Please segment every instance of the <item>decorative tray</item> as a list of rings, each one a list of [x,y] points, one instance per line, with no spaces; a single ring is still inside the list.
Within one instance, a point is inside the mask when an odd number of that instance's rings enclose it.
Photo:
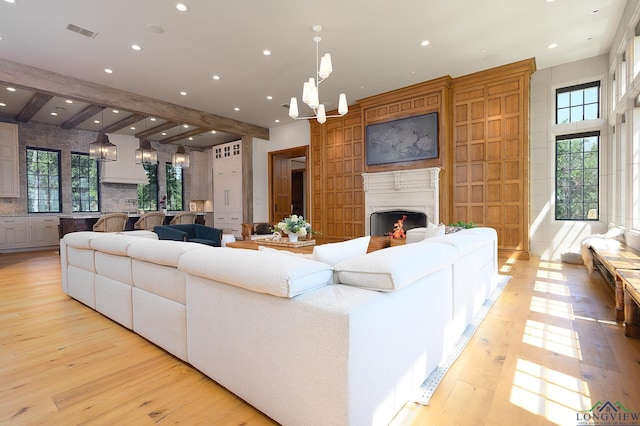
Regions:
[[[267,238],[263,239],[256,239],[252,241],[260,244],[294,248],[307,246],[311,246],[316,244],[316,240],[300,240],[296,242],[289,242],[287,238],[283,238],[280,240],[274,240]]]

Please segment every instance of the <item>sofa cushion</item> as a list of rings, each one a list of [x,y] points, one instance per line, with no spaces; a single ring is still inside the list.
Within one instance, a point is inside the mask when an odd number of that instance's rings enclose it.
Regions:
[[[334,268],[337,274],[339,283],[380,291],[394,291],[402,288],[429,274],[451,266],[457,257],[457,251],[453,246],[426,240],[413,244],[400,245],[376,251],[349,259],[336,264]]]
[[[76,232],[70,233],[64,235],[63,240],[67,246],[69,246],[81,249],[91,249],[91,240],[95,238],[100,238],[108,235],[103,232],[85,231]]]
[[[216,248],[214,252],[208,251],[193,251],[186,253],[180,258],[179,269],[194,275],[239,287],[256,292],[269,294],[280,297],[290,298],[326,285],[332,280],[332,270],[328,265],[295,256],[285,256],[281,254],[264,251],[224,248]]]
[[[313,252],[312,259],[321,262],[325,263],[333,267],[335,264],[353,257],[365,254],[367,251],[371,236],[366,236],[342,242],[323,244],[314,247]]]
[[[90,241],[91,248],[98,251],[111,254],[123,256],[127,256],[127,250],[130,244],[138,239],[139,237],[116,234],[106,234],[99,238],[95,238]]]
[[[206,250],[208,247],[199,244],[179,241],[163,240],[154,240],[142,238],[133,242],[128,248],[128,255],[132,258],[168,266],[177,266],[179,258],[185,253],[194,250]]]

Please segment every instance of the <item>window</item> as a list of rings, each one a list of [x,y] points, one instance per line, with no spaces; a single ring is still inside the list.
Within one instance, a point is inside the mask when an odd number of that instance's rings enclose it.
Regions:
[[[88,154],[78,153],[71,153],[71,178],[72,200],[72,212],[95,212],[99,211],[98,161],[90,158]]]
[[[26,162],[27,170],[27,195],[28,213],[43,212],[61,212],[60,158],[60,151],[35,148],[27,148]]]
[[[149,181],[149,184],[138,184],[138,208],[147,211],[154,211],[158,210],[158,191],[157,164],[142,164]]]
[[[600,132],[590,132],[556,137],[556,220],[598,220],[599,212],[598,204],[599,198],[599,146]]]
[[[184,210],[183,192],[183,177],[182,168],[174,168],[171,163],[166,163],[166,174],[167,196],[167,209],[173,211],[179,211]]]
[[[600,81],[557,89],[556,92],[556,122],[557,124],[587,120],[591,120],[599,118]]]

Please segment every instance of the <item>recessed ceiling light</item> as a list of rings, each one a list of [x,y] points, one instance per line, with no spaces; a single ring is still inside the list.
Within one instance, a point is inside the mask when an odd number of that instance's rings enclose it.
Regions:
[[[549,49],[553,49],[557,47],[559,45],[556,43],[552,43],[547,46]]]
[[[55,112],[51,112],[50,115],[52,116],[56,116],[59,115]]]
[[[136,128],[132,126],[131,125],[130,130],[136,130]]]
[[[93,121],[94,123],[99,124],[100,122],[100,120],[97,120],[97,119]]]
[[[177,3],[175,7],[176,7],[176,9],[182,12],[186,12],[190,10],[189,6],[183,3]]]
[[[269,56],[271,55],[271,51],[267,49],[263,50],[263,55],[265,56]]]
[[[15,88],[11,87],[7,87],[7,90],[11,92],[15,92],[16,90]]]
[[[425,40],[420,43],[422,47],[423,46],[424,48],[424,46],[428,46],[430,43],[430,41],[426,40]]]
[[[280,121],[281,120],[277,119],[276,118],[275,123],[279,123]]]
[[[215,80],[220,80],[220,76],[218,75],[213,75],[212,79],[213,78]]]
[[[2,37],[0,35],[0,40],[2,40]]]
[[[151,117],[150,120],[151,121],[156,121],[156,118],[155,117]]]
[[[120,111],[116,109],[115,109],[111,111],[115,114],[118,114]]]
[[[236,111],[240,111],[240,108],[239,107],[235,107],[234,110]]]
[[[185,96],[187,95],[187,92],[183,91],[182,92],[181,90],[180,95]]]
[[[73,104],[73,100],[67,99],[66,98],[65,103],[72,104]]]
[[[109,68],[105,68],[104,71],[105,73],[112,74],[113,72],[113,70]]]
[[[134,44],[132,44],[131,48],[136,51],[142,51],[143,49],[140,45]]]
[[[193,141],[194,140],[193,137],[189,137],[188,140]]]
[[[168,134],[166,132],[162,132],[161,135],[165,136]]]
[[[182,127],[186,129],[190,127],[189,126],[188,124],[183,124],[183,126]]]
[[[6,107],[6,104],[2,102],[0,102],[0,107]]]
[[[17,4],[18,2],[18,0],[5,0],[5,2],[12,4]]]
[[[216,134],[218,132],[216,130],[212,130],[211,132],[212,134]]]
[[[269,95],[268,97],[267,95],[267,99],[269,100],[272,100],[273,98],[273,97]]]

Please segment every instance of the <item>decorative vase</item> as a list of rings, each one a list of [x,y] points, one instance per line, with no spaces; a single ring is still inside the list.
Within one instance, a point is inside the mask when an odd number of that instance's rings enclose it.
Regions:
[[[288,232],[289,243],[290,242],[297,242],[298,240],[298,234],[293,232]]]

